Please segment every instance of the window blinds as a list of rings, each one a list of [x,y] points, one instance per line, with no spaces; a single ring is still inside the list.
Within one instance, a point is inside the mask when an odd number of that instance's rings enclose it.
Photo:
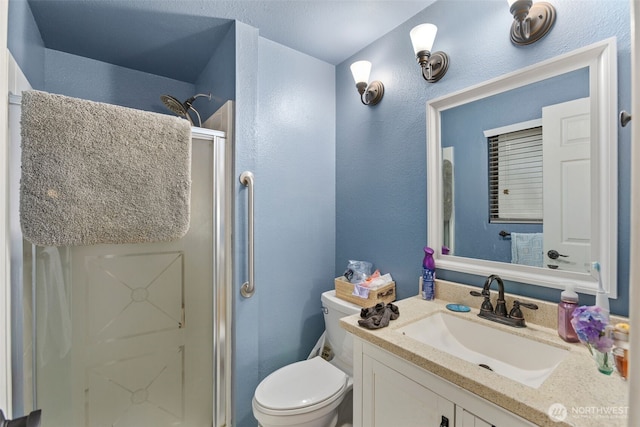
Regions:
[[[542,135],[542,126],[500,134],[488,138],[489,162],[489,196],[490,222],[494,223],[507,222],[532,223],[542,223],[543,214]]]

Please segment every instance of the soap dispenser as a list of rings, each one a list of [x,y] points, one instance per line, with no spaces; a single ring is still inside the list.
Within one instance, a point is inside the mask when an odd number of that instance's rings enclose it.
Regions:
[[[579,339],[571,322],[573,312],[578,306],[578,295],[575,291],[574,284],[567,284],[565,291],[561,292],[560,301],[558,305],[558,312],[557,316],[558,320],[558,327],[557,327],[559,336],[564,340],[568,342],[578,342]]]

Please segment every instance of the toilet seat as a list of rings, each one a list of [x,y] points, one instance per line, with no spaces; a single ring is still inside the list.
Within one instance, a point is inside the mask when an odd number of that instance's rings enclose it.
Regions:
[[[316,357],[311,359],[297,362],[279,369],[268,376],[260,383],[255,392],[254,398],[263,413],[277,414],[284,412],[291,415],[313,411],[341,398],[348,386],[348,376],[342,371],[320,357]]]

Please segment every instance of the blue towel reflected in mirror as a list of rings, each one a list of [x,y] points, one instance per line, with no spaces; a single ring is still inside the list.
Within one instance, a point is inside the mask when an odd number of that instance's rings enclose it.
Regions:
[[[511,232],[511,245],[512,258],[511,263],[516,264],[538,267],[543,267],[544,258],[543,253],[543,233],[515,233]]]

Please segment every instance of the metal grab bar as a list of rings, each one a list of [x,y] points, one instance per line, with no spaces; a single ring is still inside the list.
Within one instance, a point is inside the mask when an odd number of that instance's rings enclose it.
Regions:
[[[241,287],[240,291],[242,296],[249,299],[255,293],[255,276],[254,268],[255,264],[254,251],[254,177],[253,173],[249,171],[245,171],[240,176],[240,183],[248,188],[248,269],[248,280]]]

